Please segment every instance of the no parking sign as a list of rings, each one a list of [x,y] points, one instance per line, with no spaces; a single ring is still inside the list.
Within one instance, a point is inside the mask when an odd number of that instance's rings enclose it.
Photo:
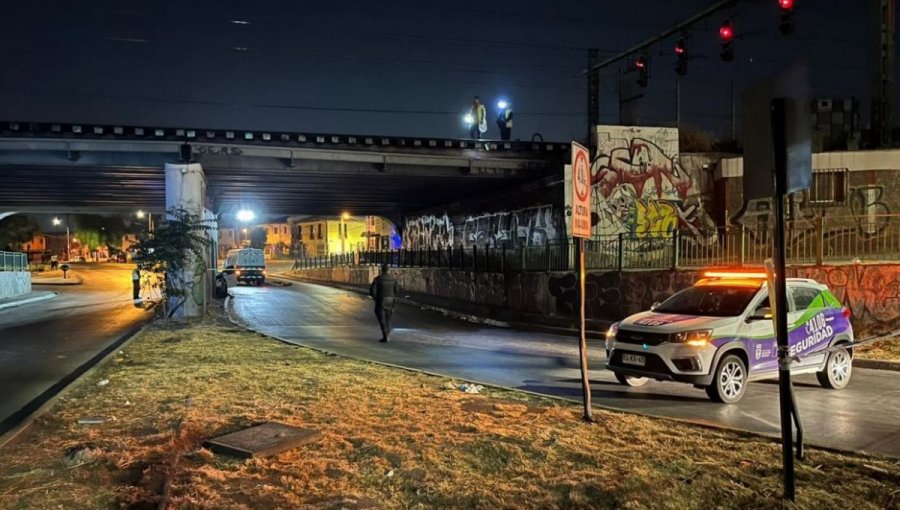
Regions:
[[[591,192],[591,180],[589,154],[588,149],[573,141],[571,147],[572,163],[570,167],[572,172],[572,236],[578,238],[591,238],[591,214],[590,210]]]

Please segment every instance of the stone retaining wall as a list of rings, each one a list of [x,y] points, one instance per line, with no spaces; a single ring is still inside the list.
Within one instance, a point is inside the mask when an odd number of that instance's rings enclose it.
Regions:
[[[9,298],[31,293],[31,276],[30,272],[24,271],[2,271],[0,274],[0,299]]]

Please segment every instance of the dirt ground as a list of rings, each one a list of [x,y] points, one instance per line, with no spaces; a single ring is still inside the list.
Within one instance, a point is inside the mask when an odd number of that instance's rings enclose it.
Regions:
[[[597,424],[582,423],[578,406],[487,387],[479,394],[462,393],[455,381],[345,359],[285,344],[241,330],[217,318],[199,322],[154,324],[107,363],[88,376],[0,452],[0,508],[30,509],[157,508],[162,497],[170,508],[198,509],[413,508],[482,509],[523,508],[780,508],[780,447],[768,439],[625,414],[596,411]],[[809,448],[807,460],[798,464],[799,499],[791,508],[829,509],[900,508],[900,462]],[[269,458],[245,460],[214,454],[201,446],[205,439],[268,420],[322,431],[320,441]]]

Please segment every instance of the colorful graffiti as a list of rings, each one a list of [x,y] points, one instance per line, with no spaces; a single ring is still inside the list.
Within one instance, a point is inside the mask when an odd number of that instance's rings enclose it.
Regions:
[[[852,321],[857,337],[886,333],[896,330],[900,316],[900,265],[872,265],[854,264],[842,266],[802,267],[789,269],[793,276],[814,279],[829,286],[832,291],[851,312]]]
[[[894,264],[866,265],[805,266],[788,268],[789,277],[810,278],[827,285],[843,304],[851,310],[851,319],[857,338],[888,333],[896,330],[900,321],[900,265]],[[648,272],[617,272],[587,273],[585,292],[587,317],[592,319],[619,320],[629,315],[646,310],[655,302],[661,302],[676,292],[693,284],[700,276],[699,271],[652,271]],[[574,272],[560,276],[551,276],[548,281],[548,291],[554,302],[556,315],[575,317],[578,308],[577,279]]]
[[[460,221],[460,225],[454,225],[448,215],[439,216],[421,216],[407,221],[403,247],[410,250],[443,249],[449,247],[502,247],[534,246],[562,240],[564,235],[561,213],[559,215],[551,204],[511,211],[496,212],[466,217]]]
[[[483,246],[492,247],[507,246],[511,247],[540,245],[559,240],[562,232],[560,224],[561,218],[553,216],[553,206],[547,205],[508,212],[500,212],[468,217],[464,222],[462,245],[467,246]]]
[[[693,181],[690,175],[678,162],[678,130],[666,128],[640,128],[616,126],[603,126],[598,129],[597,138],[598,154],[592,166],[592,181],[594,186],[593,203],[598,221],[594,228],[594,235],[607,236],[628,233],[640,237],[665,235],[677,229],[690,231],[696,234],[714,228],[714,223],[705,210],[699,195],[691,196]]]
[[[427,250],[444,249],[453,246],[454,240],[454,225],[445,213],[443,216],[426,215],[407,220],[404,228],[403,243],[403,249]]]

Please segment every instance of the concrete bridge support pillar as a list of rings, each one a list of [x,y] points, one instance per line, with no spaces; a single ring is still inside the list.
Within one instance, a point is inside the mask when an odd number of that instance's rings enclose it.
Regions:
[[[191,317],[201,315],[211,295],[215,264],[215,217],[207,206],[207,181],[202,166],[197,163],[172,164],[166,163],[165,168],[166,198],[166,211],[180,208],[208,222],[212,244],[201,261],[191,254],[185,269],[181,274],[168,275],[168,277],[176,279],[187,292],[183,305],[178,306],[182,298],[170,299],[167,305],[169,311],[177,307],[172,317]]]

